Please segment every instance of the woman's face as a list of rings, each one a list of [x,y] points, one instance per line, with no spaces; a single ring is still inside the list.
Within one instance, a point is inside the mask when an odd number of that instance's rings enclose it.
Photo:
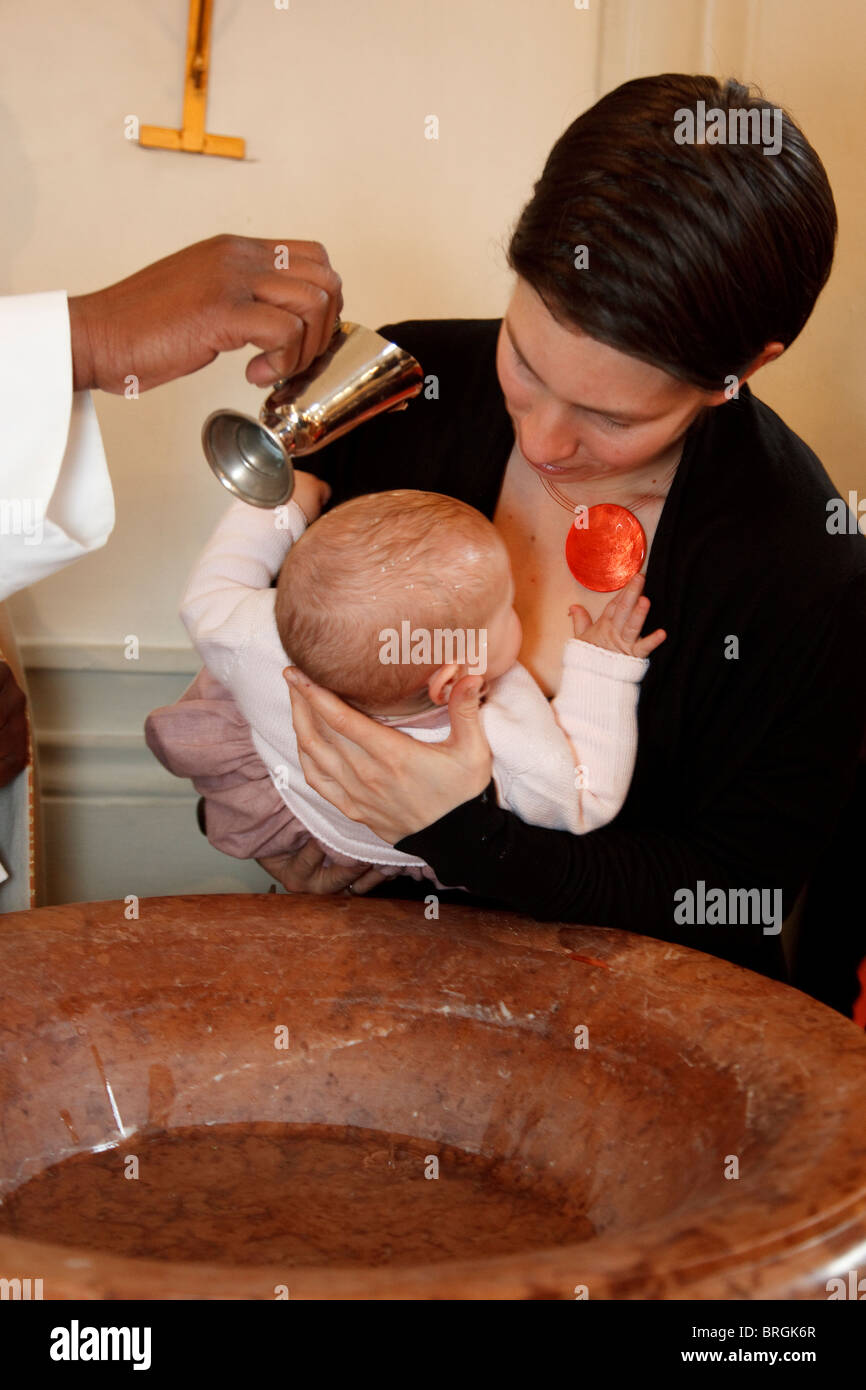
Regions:
[[[497,372],[522,455],[533,470],[562,482],[583,481],[671,463],[680,439],[701,408],[724,400],[724,393],[710,393],[682,383],[665,372],[557,323],[528,282],[518,278],[497,342]]]

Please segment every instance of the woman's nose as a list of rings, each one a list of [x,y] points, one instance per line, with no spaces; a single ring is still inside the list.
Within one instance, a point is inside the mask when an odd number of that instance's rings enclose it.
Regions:
[[[573,422],[567,422],[552,412],[533,410],[519,419],[518,440],[521,452],[528,462],[536,464],[560,464],[571,460],[577,452],[580,445]]]

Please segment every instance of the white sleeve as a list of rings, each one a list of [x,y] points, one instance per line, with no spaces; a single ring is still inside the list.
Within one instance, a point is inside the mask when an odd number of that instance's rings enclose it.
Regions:
[[[622,807],[632,778],[636,754],[638,685],[648,667],[648,660],[611,652],[580,640],[571,638],[565,645],[560,693],[550,704],[533,678],[518,662],[492,685],[487,704],[482,707],[482,720],[494,756],[493,775],[501,803],[528,823],[583,835],[612,821]]]
[[[73,392],[69,313],[65,291],[0,297],[0,600],[104,545],[114,526],[114,499],[91,393]]]
[[[551,704],[556,720],[571,745],[575,766],[575,787],[571,800],[576,814],[574,829],[581,834],[612,821],[623,805],[633,776],[637,750],[637,719],[638,687],[649,666],[649,660],[618,653],[579,639],[570,639],[564,647],[561,689]]]
[[[302,509],[295,502],[273,509],[260,509],[241,501],[232,502],[197,560],[182,599],[180,616],[202,660],[217,679],[230,688],[232,671],[242,649],[263,637],[269,640],[273,632],[274,594],[270,582],[278,573],[288,551],[307,528]]]

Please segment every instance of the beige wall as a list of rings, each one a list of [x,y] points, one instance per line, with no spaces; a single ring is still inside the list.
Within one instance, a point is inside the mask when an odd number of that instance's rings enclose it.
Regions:
[[[0,134],[4,183],[0,292],[95,289],[188,242],[221,230],[323,240],[344,280],[345,316],[371,325],[404,317],[499,315],[507,298],[504,241],[554,138],[594,98],[631,75],[674,69],[728,72],[757,81],[800,120],[826,162],[838,201],[842,231],[837,268],[809,326],[791,353],[758,377],[755,389],[816,449],[839,487],[864,490],[864,348],[866,195],[862,185],[862,55],[866,46],[866,8],[854,0],[591,0],[587,11],[566,0],[290,0],[286,11],[267,0],[216,0],[208,129],[248,140],[245,162],[144,150],[124,139],[124,117],[167,126],[179,122],[186,13],[182,0],[79,0],[7,7],[0,23]],[[196,665],[176,616],[178,594],[195,553],[225,503],[204,463],[198,437],[204,415],[221,403],[256,409],[260,394],[244,382],[246,352],[134,401],[98,396],[98,408],[116,492],[119,523],[107,549],[13,600],[11,607],[31,674],[49,814],[54,898],[258,883],[257,874],[202,852],[186,792],[150,761],[139,734],[146,711],[181,690]],[[140,662],[124,662],[122,640],[132,632],[142,641]],[[432,112],[441,121],[439,142],[424,139],[424,120]]]
[[[593,99],[598,17],[553,0],[408,3],[404,0],[290,0],[289,11],[276,10],[271,0],[216,0],[208,129],[247,138],[246,162],[144,150],[123,138],[127,113],[148,124],[178,124],[187,9],[182,0],[89,0],[74,4],[51,0],[5,13],[2,66],[4,174],[8,248],[2,257],[3,293],[62,286],[74,292],[97,288],[188,242],[222,231],[323,240],[344,281],[345,317],[373,325],[405,317],[497,315],[508,287],[500,245],[550,145],[566,123]],[[133,401],[99,396],[97,405],[117,495],[118,526],[106,550],[15,601],[20,636],[110,643],[136,632],[144,644],[185,641],[175,613],[186,570],[226,500],[203,461],[199,440],[202,419],[216,406],[229,403],[256,409],[260,394],[243,380],[250,351],[226,358],[200,374]],[[424,139],[424,119],[431,112],[440,118],[439,142]]]

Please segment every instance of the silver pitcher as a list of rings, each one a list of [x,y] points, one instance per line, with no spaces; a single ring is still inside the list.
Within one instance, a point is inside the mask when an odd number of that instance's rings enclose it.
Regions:
[[[277,382],[263,405],[258,420],[234,410],[213,411],[203,425],[202,442],[207,461],[222,484],[234,495],[255,506],[272,508],[289,501],[295,485],[291,458],[312,454],[380,412],[406,408],[409,399],[420,392],[423,382],[423,369],[413,356],[373,330],[338,319],[328,347],[303,373]]]

